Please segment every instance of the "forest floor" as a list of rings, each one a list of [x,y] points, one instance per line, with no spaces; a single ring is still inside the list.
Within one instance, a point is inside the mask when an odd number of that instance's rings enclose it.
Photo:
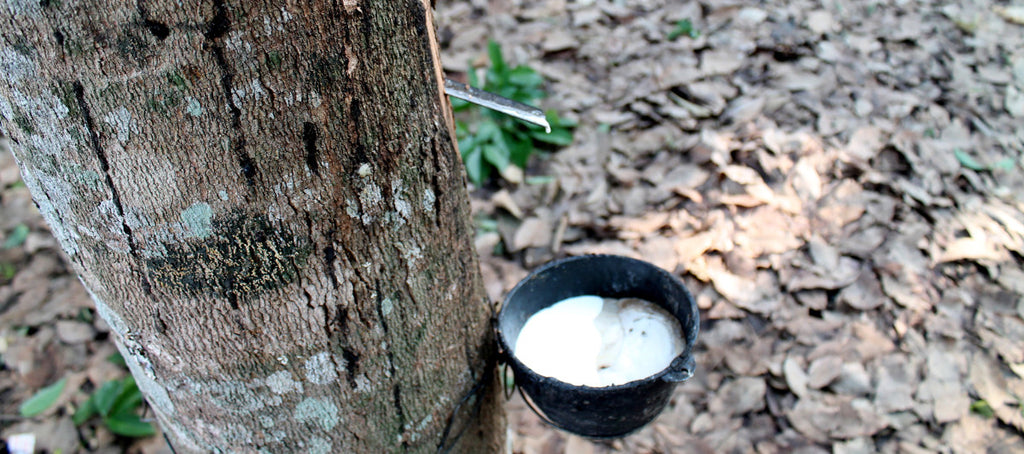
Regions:
[[[496,302],[530,270],[553,258],[591,253],[610,253],[643,258],[679,275],[697,298],[702,320],[695,376],[679,387],[666,411],[641,431],[616,441],[596,443],[548,428],[516,398],[507,404],[515,453],[833,453],[1024,452],[1024,27],[1021,8],[994,1],[855,1],[480,0],[439,2],[437,16],[446,69],[452,75],[485,65],[487,39],[497,39],[511,62],[532,66],[548,80],[543,106],[578,121],[573,145],[534,158],[526,172],[532,185],[495,182],[473,191],[473,205],[480,226],[476,242],[489,295]],[[19,403],[61,376],[69,381],[56,407],[83,399],[82,389],[126,373],[105,359],[115,351],[84,290],[70,271],[32,202],[9,153],[0,153],[0,280],[0,425],[4,435],[39,432],[38,447],[72,452],[81,440],[98,451],[158,452],[164,449],[158,437],[131,443],[94,426],[79,431],[63,412],[52,410],[28,421],[17,417]],[[672,33],[686,20],[694,33]]]

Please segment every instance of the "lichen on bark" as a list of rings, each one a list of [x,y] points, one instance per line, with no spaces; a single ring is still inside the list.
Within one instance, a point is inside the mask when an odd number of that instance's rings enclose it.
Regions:
[[[209,232],[199,235],[196,239],[160,245],[161,254],[146,260],[147,270],[155,282],[171,294],[187,294],[206,293],[225,298],[237,305],[238,301],[288,284],[296,280],[311,250],[308,238],[299,237],[284,226],[274,226],[263,214],[251,215],[237,210],[224,216],[210,219]],[[192,213],[185,225],[202,223],[204,213]]]

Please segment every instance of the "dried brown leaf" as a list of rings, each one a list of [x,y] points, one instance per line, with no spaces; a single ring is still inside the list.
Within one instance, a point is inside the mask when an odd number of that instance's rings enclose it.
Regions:
[[[740,68],[745,63],[745,55],[737,51],[730,49],[715,49],[701,54],[701,60],[700,69],[703,76],[709,76],[725,74],[730,74]]]
[[[591,241],[584,241],[565,245],[562,250],[570,255],[605,254],[620,255],[638,259],[642,259],[642,256],[629,246],[618,240],[608,240],[599,242]]]
[[[822,196],[822,181],[820,176],[809,159],[800,159],[794,166],[792,171],[790,183],[798,196],[805,200],[816,200]]]
[[[655,233],[668,225],[671,215],[669,212],[651,212],[638,217],[616,216],[611,217],[608,222],[609,225],[619,231],[620,237],[625,238],[636,238]],[[622,235],[628,231],[628,235]]]
[[[915,403],[913,397],[917,384],[917,377],[910,364],[906,355],[900,354],[892,354],[882,358],[881,364],[877,367],[874,399],[875,405],[881,410],[888,413],[912,409]]]
[[[847,145],[846,150],[850,156],[863,162],[866,162],[875,157],[884,143],[884,139],[882,130],[876,127],[863,127],[856,130],[851,137]]]
[[[883,291],[896,302],[906,308],[918,311],[925,311],[930,310],[931,305],[926,298],[927,296],[919,284],[919,277],[901,272],[903,279],[884,273],[880,275]]]
[[[806,218],[800,217],[793,217],[767,207],[759,207],[743,216],[737,218],[735,222],[738,232],[734,235],[733,240],[737,246],[748,252],[752,257],[759,257],[765,254],[777,254],[799,248],[803,243],[798,237],[803,234],[809,229]]]
[[[980,352],[974,354],[971,361],[969,376],[970,383],[980,397],[986,401],[1000,421],[1014,427],[1018,430],[1024,431],[1024,415],[1020,410],[1018,396],[1024,395],[1024,381],[1003,372],[1001,366],[992,358],[984,353]]]
[[[66,320],[61,320],[56,322],[55,327],[57,337],[63,342],[67,344],[80,344],[92,340],[95,335],[95,332],[91,324],[76,321]]]
[[[1024,6],[1009,6],[1005,7],[1001,6],[994,6],[993,9],[999,16],[1006,20],[1020,25],[1024,25]]]
[[[968,413],[971,402],[966,390],[959,381],[947,381],[929,378],[921,383],[917,391],[917,399],[924,402],[931,407],[932,416],[938,423],[946,423],[958,420]]]
[[[736,165],[728,165],[721,171],[724,176],[729,179],[743,185],[758,184],[763,184],[763,181],[759,174],[753,169],[749,167]]]
[[[831,422],[838,413],[838,409],[829,406],[821,402],[809,399],[799,399],[793,409],[786,412],[786,416],[788,420],[798,432],[813,441],[823,443],[828,441],[829,437],[828,433],[837,425]]]
[[[566,444],[564,450],[564,454],[595,454],[597,451],[595,445],[587,439],[571,434],[567,436]]]
[[[944,248],[936,260],[937,263],[943,263],[961,260],[990,260],[995,261],[1007,258],[1005,250],[998,250],[983,234],[979,237],[973,237],[959,238],[953,241]]]
[[[703,232],[689,237],[676,239],[673,246],[680,263],[687,264],[706,253],[712,246],[716,235],[712,232]]]
[[[895,346],[891,338],[874,327],[873,325],[866,322],[854,322],[852,325],[854,337],[859,341],[855,345],[855,349],[863,361],[868,361],[881,355],[886,354],[895,350]]]
[[[867,228],[861,229],[853,233],[838,244],[840,251],[844,254],[862,258],[868,257],[885,241],[887,233],[887,229],[879,226],[872,226]]]
[[[783,364],[783,371],[787,386],[796,395],[801,398],[807,396],[808,388],[808,376],[799,361],[793,357],[787,357]]]
[[[840,368],[838,378],[832,383],[831,387],[836,393],[854,396],[866,396],[873,392],[870,376],[862,363],[858,362],[845,362]]]
[[[535,217],[531,217],[524,220],[517,229],[514,236],[510,250],[514,252],[530,247],[546,247],[550,245],[552,240],[554,231],[553,226],[550,220]]]
[[[820,389],[828,385],[841,375],[843,362],[841,357],[834,355],[830,355],[815,360],[809,365],[808,372],[807,386],[812,389]]]
[[[778,305],[778,298],[770,294],[777,285],[762,285],[760,274],[757,278],[749,278],[738,276],[724,269],[718,261],[708,262],[707,274],[716,291],[725,297],[736,306],[752,312],[766,315],[772,312]]]
[[[708,172],[697,166],[686,164],[682,164],[672,169],[659,181],[654,181],[649,179],[650,182],[667,188],[674,191],[685,189],[694,189],[700,186],[707,180],[709,176]]]
[[[840,256],[837,248],[824,242],[819,236],[814,235],[807,242],[809,253],[816,267],[825,273],[833,273],[839,268]]]
[[[837,300],[855,309],[864,311],[874,309],[882,305],[886,299],[879,282],[873,270],[865,269],[860,274],[856,281],[851,285],[843,289],[838,295]]]
[[[767,203],[760,198],[749,194],[742,194],[732,195],[726,194],[719,197],[718,202],[724,205],[737,207],[750,208],[764,205]]]
[[[860,274],[860,264],[857,260],[844,256],[839,259],[837,266],[834,270],[797,270],[790,279],[785,282],[786,289],[791,292],[810,289],[823,289],[830,290],[843,288],[855,282]]]
[[[772,342],[765,340],[753,341],[753,345],[748,346],[744,345],[743,348],[732,348],[726,349],[723,353],[726,366],[735,373],[740,375],[753,376],[761,375],[768,371],[768,359],[772,352]]]
[[[810,30],[817,34],[823,34],[835,32],[840,29],[840,25],[836,22],[828,11],[822,10],[819,10],[808,13],[807,18],[807,25]]]
[[[521,209],[512,197],[506,188],[495,193],[491,198],[491,202],[497,207],[503,208],[515,217],[519,219],[523,219],[523,213]]]
[[[722,119],[727,122],[742,124],[754,120],[764,111],[766,103],[766,98],[761,96],[754,97],[745,96],[734,99],[729,104],[722,115]]]
[[[670,272],[674,272],[679,264],[679,258],[674,247],[675,241],[669,237],[661,236],[652,236],[643,241],[638,247],[638,252],[643,256],[645,260],[661,268]]]
[[[767,390],[767,386],[763,378],[757,377],[739,377],[725,384],[714,393],[708,405],[709,411],[714,414],[735,415],[740,415],[765,409],[765,397]]]

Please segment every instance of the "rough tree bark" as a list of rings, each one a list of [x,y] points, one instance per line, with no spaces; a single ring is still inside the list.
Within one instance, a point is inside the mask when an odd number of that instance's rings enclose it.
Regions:
[[[430,6],[425,0],[260,1],[230,2],[219,0],[181,7],[176,0],[103,1],[9,0],[0,15],[0,121],[35,200],[110,327],[142,391],[178,452],[431,452],[461,436],[453,452],[494,452],[502,446],[505,427],[494,384],[489,315],[475,257],[462,167],[453,145],[450,109],[443,90]]]

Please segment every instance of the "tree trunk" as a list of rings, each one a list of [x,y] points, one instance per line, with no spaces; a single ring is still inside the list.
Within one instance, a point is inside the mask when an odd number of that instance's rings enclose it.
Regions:
[[[0,14],[0,73],[0,121],[36,202],[93,298],[161,425],[177,452],[433,452],[459,441],[453,452],[496,452],[503,446],[504,426],[494,371],[489,307],[479,278],[462,167],[453,145],[453,125],[443,87],[429,3],[422,0],[372,2],[364,0],[213,3],[181,8],[175,0],[104,1],[14,0]]]

